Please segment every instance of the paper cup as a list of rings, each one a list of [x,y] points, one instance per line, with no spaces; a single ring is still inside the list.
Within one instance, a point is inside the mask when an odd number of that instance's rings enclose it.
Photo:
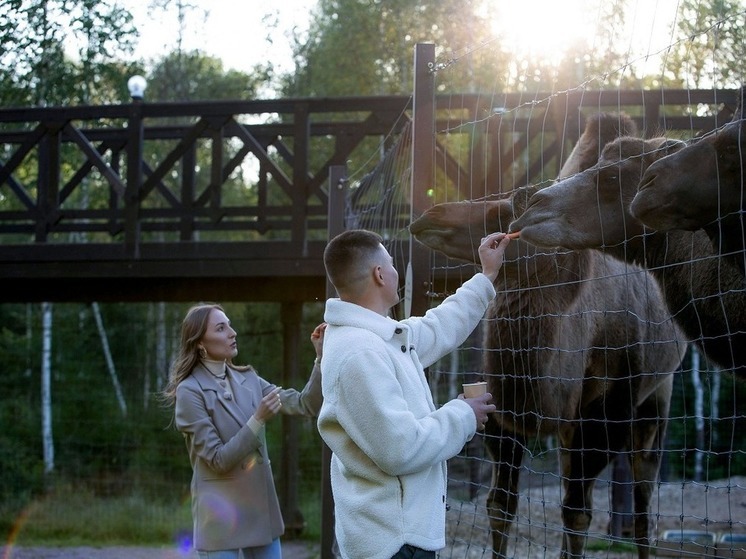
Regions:
[[[463,383],[463,392],[465,398],[474,398],[486,393],[487,389],[487,384],[484,380],[479,382],[469,383]]]

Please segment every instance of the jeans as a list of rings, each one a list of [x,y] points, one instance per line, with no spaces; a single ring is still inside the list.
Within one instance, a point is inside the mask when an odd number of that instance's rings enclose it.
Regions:
[[[256,547],[248,547],[240,549],[213,551],[198,551],[198,558],[204,559],[281,559],[282,555],[280,541],[278,537],[270,544],[266,546]]]
[[[390,559],[435,559],[436,555],[434,551],[425,550],[406,544],[400,548],[400,550]]]

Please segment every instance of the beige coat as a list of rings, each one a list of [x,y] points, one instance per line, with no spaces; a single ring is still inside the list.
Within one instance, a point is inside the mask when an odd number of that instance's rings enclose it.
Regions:
[[[284,533],[284,526],[275,489],[270,462],[264,438],[264,427],[257,436],[246,424],[258,407],[263,396],[274,389],[274,385],[261,378],[252,368],[244,373],[229,368],[230,384],[218,380],[201,364],[179,384],[176,392],[175,421],[177,428],[184,435],[193,471],[191,486],[194,527],[194,545],[196,549],[208,551],[267,545]],[[311,376],[302,393],[288,388],[280,392],[283,414],[317,415],[322,402],[319,366],[314,366]]]

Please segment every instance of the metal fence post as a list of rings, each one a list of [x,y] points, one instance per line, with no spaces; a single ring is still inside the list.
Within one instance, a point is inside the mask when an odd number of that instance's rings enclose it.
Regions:
[[[348,189],[347,170],[344,165],[331,166],[329,170],[328,217],[328,236],[329,240],[345,230],[345,203]],[[330,470],[331,450],[322,442],[322,507],[321,546],[320,553],[321,559],[334,559],[334,506],[330,480]],[[336,296],[336,291],[327,278],[326,291],[327,298]]]
[[[299,431],[298,418],[290,415],[282,415],[282,461],[280,465],[281,479],[279,486],[279,498],[287,532],[291,538],[300,536],[306,523],[299,504],[299,489],[300,467],[298,447],[299,443]],[[282,302],[281,311],[283,334],[283,382],[285,387],[295,386],[299,378],[300,362],[301,329],[303,309],[303,302]]]
[[[435,49],[434,44],[416,44],[414,56],[414,85],[413,108],[411,190],[410,195],[410,222],[423,213],[431,205],[426,191],[433,185],[433,160],[435,147],[434,122],[434,73]],[[405,316],[422,316],[429,307],[428,295],[428,282],[430,266],[430,252],[410,235],[409,244],[409,260],[406,275],[408,282],[405,298]]]

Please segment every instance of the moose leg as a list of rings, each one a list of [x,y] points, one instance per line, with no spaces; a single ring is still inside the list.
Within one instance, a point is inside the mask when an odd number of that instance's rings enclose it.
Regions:
[[[520,467],[524,450],[523,439],[512,433],[506,433],[501,425],[491,417],[485,427],[485,444],[493,462],[491,486],[487,499],[487,508],[493,545],[493,554],[498,557],[506,557],[509,531],[517,510],[518,500],[518,486]]]
[[[584,420],[574,432],[572,442],[568,445],[562,444],[561,453],[562,474],[565,491],[562,506],[562,516],[564,529],[561,559],[576,559],[583,556],[586,540],[592,517],[592,495],[597,477],[615,455],[607,450],[609,434],[603,421]]]
[[[634,536],[639,559],[647,559],[650,555],[650,534],[651,530],[649,508],[652,495],[659,472],[661,457],[661,450],[666,431],[670,394],[664,391],[663,398],[658,398],[656,393],[652,395],[637,410],[637,417],[632,426],[631,459],[634,484]]]

